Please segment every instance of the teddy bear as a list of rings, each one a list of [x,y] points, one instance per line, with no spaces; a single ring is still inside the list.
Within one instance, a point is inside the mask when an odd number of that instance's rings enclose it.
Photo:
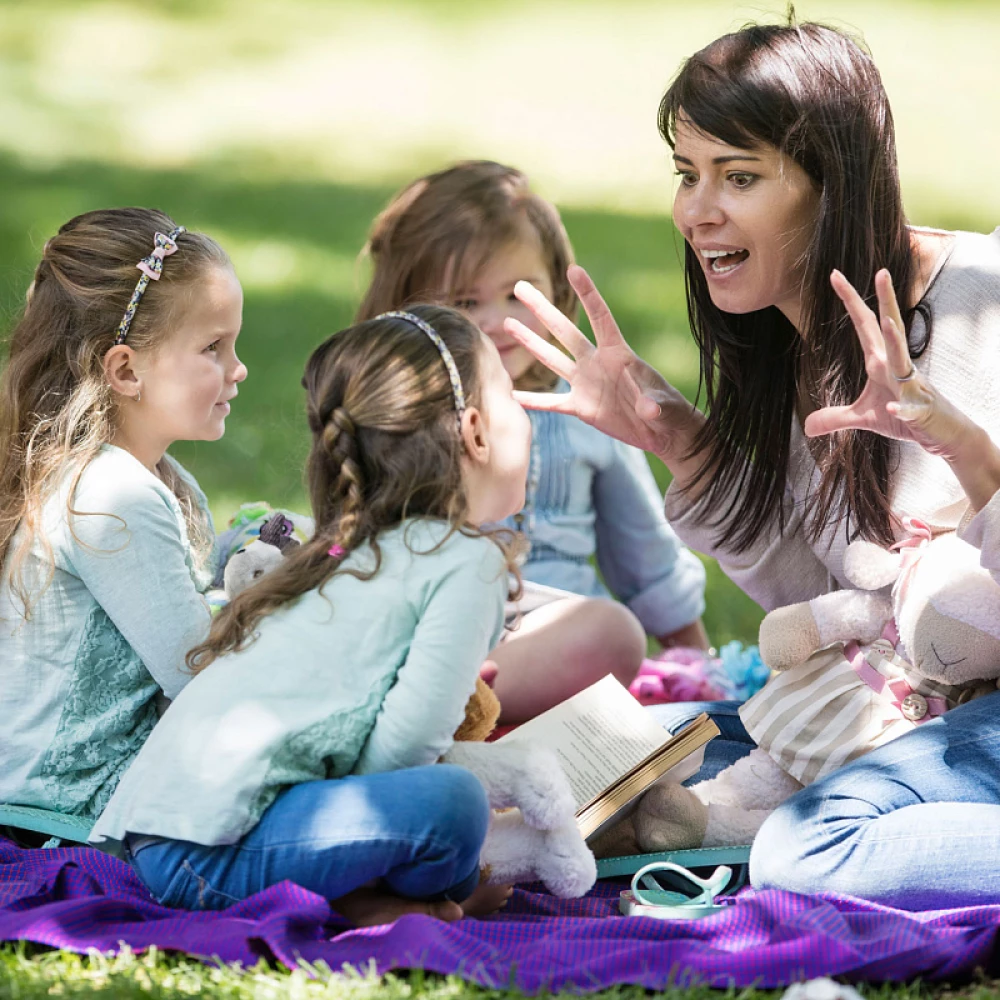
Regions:
[[[500,704],[486,678],[496,673],[487,666],[477,680],[454,738],[455,742],[441,760],[470,769],[484,786],[493,814],[481,854],[482,879],[495,886],[540,880],[553,895],[569,899],[584,895],[596,882],[596,863],[575,822],[575,805],[569,784],[555,755],[546,748],[515,744],[485,743],[499,719]],[[268,518],[251,522],[251,529],[260,531],[231,553],[222,573],[226,598],[231,599],[277,565],[288,551],[299,544],[292,519],[283,512],[272,512]]]
[[[767,815],[791,794],[847,762],[970,699],[997,689],[1000,672],[1000,585],[980,564],[979,551],[950,531],[934,536],[925,522],[905,518],[906,539],[889,549],[859,539],[845,550],[844,574],[857,589],[840,590],[770,612],[760,625],[760,654],[773,673],[763,688],[740,708],[740,717],[758,747],[712,779],[687,787],[665,781],[651,787],[632,814],[593,845],[599,856],[749,844]]]

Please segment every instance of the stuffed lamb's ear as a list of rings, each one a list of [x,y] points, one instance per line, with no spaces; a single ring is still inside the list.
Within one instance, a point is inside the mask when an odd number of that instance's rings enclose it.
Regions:
[[[865,590],[878,590],[895,581],[900,571],[902,558],[899,552],[890,551],[872,542],[861,540],[850,543],[845,552],[844,563],[844,572],[849,581],[857,588]]]

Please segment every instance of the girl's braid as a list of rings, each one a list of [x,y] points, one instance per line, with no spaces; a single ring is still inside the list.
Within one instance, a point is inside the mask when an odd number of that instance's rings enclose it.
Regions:
[[[332,467],[340,469],[334,488],[344,499],[337,526],[337,543],[349,550],[356,543],[358,530],[364,508],[364,479],[359,457],[355,424],[347,410],[342,406],[334,409],[322,432],[323,445]]]

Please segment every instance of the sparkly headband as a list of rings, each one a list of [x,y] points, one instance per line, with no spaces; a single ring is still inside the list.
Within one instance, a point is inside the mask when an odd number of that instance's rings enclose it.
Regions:
[[[403,311],[391,311],[380,314],[376,319],[395,318],[402,319],[416,326],[424,332],[432,342],[440,353],[449,375],[460,429],[462,416],[466,408],[464,392],[458,368],[450,351],[440,336],[431,325],[419,317],[409,312]]]
[[[159,280],[163,267],[164,258],[176,252],[178,248],[175,241],[180,234],[186,231],[184,226],[179,226],[166,235],[156,231],[154,238],[154,248],[151,254],[139,262],[136,266],[142,273],[136,285],[117,330],[114,341],[115,347],[123,344],[126,338],[137,308],[150,280]]]

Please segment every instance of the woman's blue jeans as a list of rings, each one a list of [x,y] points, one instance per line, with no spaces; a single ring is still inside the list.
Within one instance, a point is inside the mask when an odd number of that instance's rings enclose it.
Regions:
[[[1000,695],[1000,691],[959,707],[847,765],[791,797],[770,816],[757,835],[750,860],[751,881],[756,888],[777,888],[806,893],[828,892],[854,896],[906,909],[931,909],[1000,902]],[[690,716],[694,706],[663,706],[658,715],[671,729],[677,719]],[[740,742],[727,703],[723,714],[729,738],[719,748],[731,750]],[[711,703],[699,707],[714,711]]]
[[[385,773],[303,783],[283,791],[252,830],[234,845],[210,846],[165,839],[130,838],[129,860],[154,897],[165,905],[188,909],[221,909],[286,879],[332,900],[374,882],[402,897],[421,900],[466,899],[479,882],[479,855],[490,817],[484,788],[470,772],[458,767],[439,764]]]
[[[747,733],[737,713],[742,703],[737,701],[711,701],[705,702],[671,703],[649,707],[647,711],[670,733],[675,733],[703,713],[709,714],[721,733],[706,745],[702,769],[684,784],[691,784],[712,778],[722,770],[752,751],[756,745]]]

